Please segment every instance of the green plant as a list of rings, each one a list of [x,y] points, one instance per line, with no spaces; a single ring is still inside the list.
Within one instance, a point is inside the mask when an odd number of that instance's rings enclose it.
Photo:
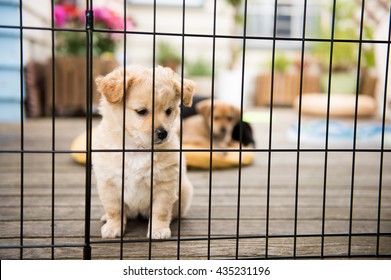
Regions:
[[[360,16],[361,7],[356,1],[344,0],[338,0],[335,7],[334,26],[334,38],[338,40],[355,40],[359,39],[360,25],[360,18],[356,18]],[[334,42],[332,47],[333,47],[332,65],[333,71],[345,71],[353,69],[357,65],[359,49],[358,43],[352,42]],[[318,42],[312,44],[312,52],[315,57],[317,57],[323,68],[323,69],[328,69],[330,61],[331,42]],[[361,51],[362,60],[361,62],[363,67],[368,68],[373,68],[375,65],[375,56],[373,46],[365,45],[363,43]],[[320,37],[328,39],[332,38],[331,29],[331,24],[327,25],[323,24],[319,21]],[[363,28],[363,39],[373,39],[373,27],[368,24],[364,21]],[[330,20],[332,20],[332,7],[329,7],[330,13]]]
[[[236,24],[242,24],[243,22],[243,16],[240,10],[242,3],[243,0],[226,0],[227,3],[233,7],[234,11],[233,19]]]
[[[203,59],[201,58],[199,58],[195,60],[196,61],[186,63],[186,71],[188,76],[199,77],[210,77],[212,73],[211,67],[210,64]]]
[[[275,53],[274,64],[274,70],[278,72],[285,73],[293,63],[293,61],[286,56],[284,52],[277,52]],[[268,63],[269,69],[270,69],[272,65],[272,61],[270,58],[270,61]]]
[[[163,65],[169,64],[172,63],[179,64],[181,61],[181,57],[179,54],[180,52],[175,49],[172,45],[164,41],[160,41],[157,46],[157,50],[156,59],[158,64]]]

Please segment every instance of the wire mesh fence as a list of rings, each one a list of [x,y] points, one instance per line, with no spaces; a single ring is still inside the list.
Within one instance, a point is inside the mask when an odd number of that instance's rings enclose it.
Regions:
[[[2,1],[2,7],[16,7],[18,23],[0,23],[0,33],[11,33],[18,41],[18,77],[11,82],[18,83],[20,124],[2,124],[1,171],[1,219],[0,255],[2,259],[64,259],[68,258],[97,259],[198,259],[355,258],[389,258],[391,254],[391,191],[389,134],[387,115],[390,38],[390,27],[386,39],[366,38],[365,18],[368,1],[359,1],[357,38],[346,39],[337,34],[336,23],[340,0],[330,1],[329,37],[308,36],[313,1],[299,1],[301,21],[294,20],[296,33],[288,34],[283,25],[285,1],[270,1],[272,34],[254,34],[254,1],[238,1],[237,10],[241,23],[241,29],[230,35],[217,33],[217,14],[222,1],[213,1],[213,29],[209,34],[187,32],[187,16],[196,1],[177,1],[181,26],[179,32],[159,32],[157,28],[159,1],[152,1],[148,7],[151,14],[151,31],[128,30],[126,20],[129,6],[138,4],[134,1],[122,1],[123,30],[103,28],[94,22],[94,1],[85,1],[84,28],[57,27],[55,23],[55,3],[51,0],[50,26],[41,27],[24,24],[23,1]],[[239,166],[226,170],[213,170],[213,155],[227,151],[216,148],[194,149],[182,146],[182,133],[179,137],[179,149],[162,150],[154,145],[153,134],[151,148],[141,149],[128,148],[126,129],[128,119],[126,102],[121,103],[122,145],[114,149],[95,149],[92,144],[93,130],[98,121],[95,117],[94,98],[95,82],[94,35],[110,33],[120,37],[122,46],[120,68],[126,73],[130,67],[127,63],[128,51],[128,36],[143,36],[151,39],[152,111],[152,130],[154,126],[156,72],[158,40],[162,38],[174,38],[179,47],[181,101],[184,101],[185,59],[188,48],[187,39],[210,40],[211,72],[210,96],[213,109],[216,95],[217,59],[221,42],[233,42],[239,54],[240,84],[237,104],[241,113],[237,128],[239,146],[229,151],[234,152]],[[118,238],[102,239],[100,217],[104,212],[98,200],[92,162],[93,155],[114,153],[121,158],[119,177],[121,192],[121,217],[126,211],[125,201],[127,177],[135,174],[126,174],[127,154],[146,154],[152,164],[146,176],[150,184],[149,199],[154,202],[154,190],[158,167],[154,159],[157,154],[178,153],[179,166],[183,165],[182,153],[208,153],[209,167],[205,171],[189,170],[189,176],[195,188],[193,203],[187,216],[179,216],[171,225],[172,236],[167,239],[154,239],[147,221],[137,218],[126,224],[121,218],[121,233]],[[56,33],[82,34],[85,44],[84,70],[86,76],[83,118],[67,119],[59,117],[56,109],[63,100],[55,94],[58,90]],[[27,81],[23,71],[26,32],[44,31],[51,36],[50,61],[50,116],[40,120],[26,118],[24,102]],[[268,104],[263,107],[263,121],[252,124],[257,145],[248,150],[243,143],[245,136],[245,90],[249,45],[266,44],[270,47],[270,94]],[[341,147],[334,144],[335,121],[333,117],[332,98],[333,64],[337,63],[336,51],[339,44],[353,45],[357,47],[354,72],[355,87],[349,145]],[[360,117],[359,101],[364,66],[363,55],[368,46],[380,46],[387,51],[384,60],[383,84],[378,85],[382,90],[376,118],[379,138],[375,146],[360,142],[363,123]],[[327,68],[325,113],[322,121],[314,124],[320,131],[322,138],[318,144],[305,142],[317,132],[308,131],[308,117],[304,115],[305,64],[309,46],[326,44]],[[299,54],[299,94],[297,98],[297,110],[287,110],[275,105],[279,58],[280,45],[295,43]],[[75,150],[70,150],[67,144],[79,131],[87,131],[83,137],[84,148],[76,151],[85,157],[85,167],[70,163],[69,157]],[[183,171],[180,167],[177,181],[179,202],[182,196]],[[249,167],[244,166],[245,157],[251,153],[255,158],[255,163]],[[391,21],[388,1],[378,1],[388,9],[388,27]],[[126,97],[126,75],[123,75],[122,88]],[[149,213],[153,213],[154,203],[150,203]],[[210,116],[213,131],[214,110]],[[288,129],[292,142],[286,142]],[[210,147],[214,140],[210,137]],[[179,131],[183,130],[182,122]]]

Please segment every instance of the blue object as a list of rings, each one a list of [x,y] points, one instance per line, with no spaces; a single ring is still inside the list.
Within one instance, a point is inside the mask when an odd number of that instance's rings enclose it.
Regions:
[[[354,127],[353,123],[349,124],[343,121],[329,120],[328,137],[329,147],[352,147],[354,142]],[[382,124],[371,122],[366,123],[358,123],[356,130],[356,144],[358,148],[369,148],[376,147],[380,148],[382,137]],[[321,145],[326,143],[326,136],[327,120],[317,120],[301,125],[300,137],[301,143]],[[297,124],[291,126],[289,133],[290,138],[293,142],[297,140],[298,129]],[[391,138],[391,128],[386,126],[384,130],[385,144],[388,145]]]
[[[19,1],[15,0],[0,0],[0,25],[4,26],[0,28],[0,46],[1,44],[0,60],[0,122],[16,122],[20,121],[21,115],[21,103],[23,99],[21,92],[21,71],[22,69],[20,53],[20,29],[15,27],[19,26]]]

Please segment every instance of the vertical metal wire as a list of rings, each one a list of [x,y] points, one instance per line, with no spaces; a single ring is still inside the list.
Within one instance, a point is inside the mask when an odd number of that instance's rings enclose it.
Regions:
[[[182,205],[181,201],[182,195],[182,161],[183,163],[182,156],[182,139],[183,123],[180,119],[180,128],[179,132],[180,137],[179,146],[179,171],[178,186],[179,190],[178,197],[178,226],[177,235],[178,239],[177,242],[177,258],[179,261],[180,257],[181,233],[181,209]],[[183,0],[182,5],[182,36],[181,67],[181,99],[180,112],[180,116],[182,116],[183,106],[183,92],[184,84],[183,86],[184,78],[184,71],[185,49],[185,27],[186,5],[186,0]]]
[[[322,209],[322,214],[321,237],[321,257],[325,256],[324,255],[324,248],[325,226],[326,202],[327,182],[327,178],[328,156],[328,149],[330,114],[330,109],[331,89],[331,85],[333,58],[334,36],[335,22],[336,4],[336,0],[333,0],[332,15],[331,35],[330,42],[330,50],[328,80],[327,103],[326,121],[325,144],[325,148],[324,153],[325,151],[324,170],[323,190]]]
[[[364,16],[365,6],[365,0],[362,0],[360,22],[360,30],[358,50],[358,63],[357,67],[356,90],[355,102],[354,119],[354,128],[352,158],[351,184],[350,195],[350,201],[349,220],[348,243],[348,256],[351,257],[351,248],[352,232],[354,200],[354,195],[355,173],[356,154],[357,138],[357,127],[358,119],[357,121],[358,115],[358,101],[360,84],[361,62],[362,43],[363,31]]]
[[[388,81],[390,62],[389,64],[390,58],[390,52],[391,30],[391,9],[389,13],[388,31],[387,46],[387,50],[385,68],[384,79],[385,77],[384,88],[383,104],[382,113],[382,124],[381,139],[380,160],[379,173],[378,196],[378,208],[377,215],[376,236],[376,256],[378,257],[380,254],[380,242],[381,220],[382,194],[383,180],[384,156],[385,134],[386,121],[387,103]]]
[[[154,0],[153,7],[153,49],[152,62],[153,66],[152,71],[152,113],[151,111],[152,117],[152,122],[151,127],[152,131],[151,136],[151,172],[150,189],[151,187],[150,194],[150,205],[149,226],[150,224],[149,231],[149,242],[148,257],[150,261],[152,258],[152,239],[153,207],[153,200],[154,178],[154,129],[155,125],[154,121],[155,109],[155,86],[156,80],[155,82],[156,71],[155,67],[156,61],[156,27],[157,11],[156,0]]]
[[[56,83],[55,72],[56,71],[55,66],[55,33],[54,29],[55,25],[54,20],[54,0],[51,0],[51,29],[52,27],[51,34],[51,54],[52,58],[51,62],[52,78],[52,105],[51,103],[52,109],[52,151],[52,187],[51,206],[52,210],[51,217],[51,245],[52,243],[51,252],[51,258],[54,259],[55,255],[54,256],[55,237],[54,239],[55,231],[55,147],[56,149],[55,142],[55,132],[56,128],[55,123],[55,106],[56,102],[55,95],[55,88]]]
[[[305,49],[306,27],[307,5],[307,0],[304,0],[303,15],[302,38],[301,52],[301,56],[300,63],[301,61],[300,74],[299,96],[298,113],[297,140],[297,158],[296,165],[295,192],[294,225],[294,236],[293,253],[293,257],[296,257],[297,245],[297,234],[298,212],[299,186],[300,166],[300,158],[301,136],[301,124],[302,118],[301,114],[302,110],[303,81],[304,77],[304,65]]]
[[[212,162],[213,164],[212,157],[212,148],[213,140],[211,135],[210,141],[209,166],[209,178],[208,185],[209,183],[208,196],[208,229],[207,236],[208,234],[207,243],[207,259],[209,260],[211,256],[211,230],[212,208]],[[211,100],[212,104],[211,105],[213,109],[215,90],[214,92],[215,79],[215,70],[216,64],[215,66],[216,54],[216,29],[217,7],[217,0],[214,0],[213,15],[213,25],[212,48],[212,71]],[[211,134],[213,131],[213,120],[211,123]],[[211,110],[211,119],[213,119],[213,110]]]
[[[241,189],[242,167],[242,155],[243,123],[243,111],[244,95],[245,73],[246,47],[247,22],[247,0],[245,0],[244,5],[243,29],[242,57],[241,86],[240,116],[239,137],[239,159],[238,164],[239,162],[238,176],[237,211],[236,239],[236,247],[235,258],[238,259],[239,257],[239,247],[240,225],[240,218],[241,196]]]
[[[93,21],[94,21],[93,14],[93,0],[86,0],[86,14],[85,12],[86,20],[86,41],[87,45],[86,54],[86,73],[87,77],[86,88],[87,95],[86,96],[86,105],[87,109],[86,124],[86,164],[85,171],[86,175],[85,194],[85,231],[84,244],[83,259],[91,259],[91,242],[90,238],[91,226],[91,191],[92,181],[91,175],[92,165],[91,161],[92,153],[92,98],[93,90],[92,92],[93,68]]]
[[[272,147],[272,138],[273,116],[273,105],[274,83],[274,71],[275,59],[276,45],[277,23],[278,0],[275,0],[274,7],[274,12],[273,35],[272,55],[271,76],[271,88],[270,105],[269,130],[268,153],[268,160],[267,181],[267,185],[266,218],[266,227],[265,238],[266,236],[265,245],[265,258],[268,258],[269,234],[269,230],[270,208],[270,200],[271,178],[271,169]]]
[[[122,111],[123,117],[122,122],[123,120],[122,127],[122,161],[121,165],[122,169],[121,176],[121,211],[120,215],[121,221],[120,246],[120,259],[123,260],[124,233],[124,221],[124,215],[126,220],[124,196],[125,188],[125,167],[126,155],[125,151],[126,147],[126,139],[125,135],[126,127],[126,95],[127,91],[126,84],[126,75],[127,77],[126,68],[126,56],[127,52],[126,47],[127,32],[126,34],[127,26],[127,22],[126,18],[127,14],[126,9],[127,8],[126,4],[126,0],[124,0],[123,6],[124,26],[123,41],[124,39],[123,48],[124,46],[123,55],[123,82],[122,80],[123,86],[123,104]]]
[[[20,259],[23,259],[24,235],[24,129],[25,131],[24,124],[24,93],[23,95],[24,90],[23,65],[24,58],[23,51],[23,13],[22,8],[23,10],[23,4],[22,0],[19,0],[19,33],[20,39],[19,43],[20,53],[20,110],[21,126],[20,124],[21,141],[20,145],[21,151],[21,157],[20,166],[21,170],[20,177],[20,236],[19,240],[20,244]]]

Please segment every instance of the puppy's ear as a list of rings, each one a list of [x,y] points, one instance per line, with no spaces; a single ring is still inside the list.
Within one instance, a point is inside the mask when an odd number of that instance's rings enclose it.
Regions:
[[[240,109],[235,106],[231,106],[235,121],[235,122],[239,122],[240,120],[240,118],[241,114]]]
[[[113,103],[118,103],[122,101],[124,96],[124,71],[121,69],[116,69],[110,73],[105,76],[98,76],[95,81],[97,85],[97,90],[102,93],[108,102]],[[128,89],[134,81],[136,77],[130,73],[126,73],[125,84],[126,92]]]
[[[211,109],[211,99],[206,99],[208,100],[204,100],[197,103],[195,107],[196,111],[196,112],[200,114],[206,118],[210,115]]]
[[[192,81],[187,79],[183,79],[183,105],[184,105],[188,107],[192,106],[193,96],[196,90],[196,86],[195,82]],[[180,97],[182,89],[182,80],[180,76],[178,74],[174,73],[173,86],[175,90],[179,95],[179,97]]]

